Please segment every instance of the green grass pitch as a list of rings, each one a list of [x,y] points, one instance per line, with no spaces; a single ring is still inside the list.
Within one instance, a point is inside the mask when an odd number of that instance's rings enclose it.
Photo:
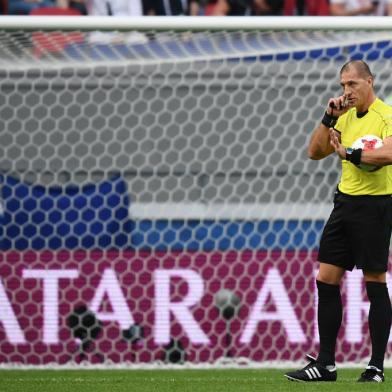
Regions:
[[[362,369],[342,369],[338,371],[338,381],[334,383],[304,383],[290,382],[283,377],[284,370],[278,369],[260,369],[189,370],[185,369],[177,370],[163,370],[0,370],[0,392],[7,392],[50,392],[98,392],[102,391],[125,392],[143,391],[166,392],[195,392],[255,392],[324,391],[332,392],[339,391],[345,392],[368,391],[392,391],[392,369],[385,370],[386,382],[382,384],[358,384],[356,380]]]

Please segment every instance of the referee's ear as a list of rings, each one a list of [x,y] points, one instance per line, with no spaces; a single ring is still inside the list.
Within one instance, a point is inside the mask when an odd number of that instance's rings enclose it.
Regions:
[[[374,79],[377,78],[373,75],[369,76],[369,77],[371,80],[371,82],[370,82],[373,88],[374,86]]]
[[[368,81],[372,88],[373,86],[374,88],[374,79],[375,79],[374,75],[369,75],[368,77]]]

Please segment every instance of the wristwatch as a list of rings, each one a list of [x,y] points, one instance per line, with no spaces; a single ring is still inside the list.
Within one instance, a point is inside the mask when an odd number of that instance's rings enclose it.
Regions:
[[[345,161],[346,160],[348,161],[351,162],[352,156],[352,152],[353,154],[354,149],[350,147],[349,147],[345,149],[346,153]]]
[[[363,149],[361,148],[354,149],[350,147],[349,147],[345,149],[346,153],[346,155],[345,160],[357,166],[360,165],[362,156],[362,153]]]

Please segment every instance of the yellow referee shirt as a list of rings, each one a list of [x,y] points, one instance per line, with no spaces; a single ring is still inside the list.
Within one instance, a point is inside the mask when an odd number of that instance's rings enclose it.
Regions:
[[[351,109],[339,118],[335,127],[341,134],[341,142],[344,147],[351,147],[355,140],[364,135],[374,135],[384,139],[392,135],[392,107],[386,104],[381,100],[377,98],[371,105],[365,115],[358,117],[356,108]],[[346,160],[342,160],[342,175],[338,186],[340,191],[346,194],[353,195],[385,195],[392,194],[392,166],[385,166],[374,172],[365,172]]]

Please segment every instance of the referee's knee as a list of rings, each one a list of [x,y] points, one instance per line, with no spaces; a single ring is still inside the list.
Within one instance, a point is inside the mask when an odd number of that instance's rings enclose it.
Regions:
[[[386,283],[386,272],[369,271],[365,271],[364,269],[363,273],[365,282],[371,282]]]
[[[317,275],[316,279],[321,282],[332,285],[339,285],[342,278],[345,272],[343,268],[330,264],[320,262],[320,268]]]

